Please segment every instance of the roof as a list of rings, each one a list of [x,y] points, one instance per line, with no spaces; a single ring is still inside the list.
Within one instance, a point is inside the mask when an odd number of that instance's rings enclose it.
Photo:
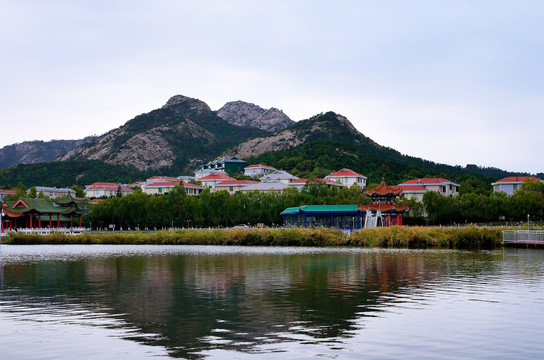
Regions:
[[[195,170],[195,174],[204,173],[221,173],[226,174],[226,172],[221,170],[213,169],[200,169],[196,171]]]
[[[149,178],[145,181],[148,183],[161,182],[167,182],[178,181],[178,179],[174,177],[160,176],[154,176]]]
[[[16,192],[16,190],[0,190],[0,194],[15,194]]]
[[[259,168],[274,170],[277,170],[274,167],[260,164],[255,164],[257,165],[250,165],[244,168],[244,169]]]
[[[231,180],[227,180],[220,182],[216,184],[216,187],[225,186],[245,186],[256,183],[254,181],[246,180],[239,180],[233,179]]]
[[[148,184],[145,185],[145,188],[157,188],[170,187],[174,187],[180,185],[180,183],[176,180],[177,181],[163,182],[155,182]]]
[[[55,214],[59,214],[72,213],[74,210],[70,208],[62,207],[55,206],[49,199],[41,198],[21,198],[16,201],[12,201],[6,202],[4,209],[4,213],[8,216],[13,217],[17,217],[29,212],[50,214],[49,213]]]
[[[81,198],[76,198],[74,197],[70,194],[66,194],[53,200],[56,204],[63,205],[67,205],[72,204],[76,205],[77,204],[81,204],[86,202],[86,200]]]
[[[76,193],[76,191],[72,189],[66,188],[47,187],[45,186],[36,186],[35,188],[37,192],[57,192],[72,193]],[[26,191],[27,193],[31,190],[30,189]]]
[[[459,186],[459,185],[449,180],[442,178],[417,178],[419,179],[415,179],[409,180],[398,185],[401,186],[430,185],[454,185]]]
[[[360,174],[350,169],[344,168],[336,172],[330,174],[325,177],[325,179],[329,178],[330,177],[361,177],[366,179],[366,176]]]
[[[225,163],[247,163],[247,161],[239,159],[235,157],[225,157],[227,158],[222,158],[214,160],[206,164],[207,165],[211,165]]]
[[[300,179],[292,181],[291,181],[289,185],[296,185],[310,183],[325,183],[338,186],[343,186],[343,185],[337,182],[332,180],[328,180],[322,179],[318,178],[320,179]]]
[[[282,215],[308,214],[324,214],[328,213],[347,214],[354,214],[360,212],[358,205],[304,205],[304,206],[288,208],[279,214]]]
[[[402,192],[406,194],[423,193],[428,192],[429,190],[419,185],[399,185],[397,186],[389,186],[393,189],[398,189],[402,190]]]
[[[224,173],[220,172],[215,172],[209,175],[201,178],[200,177],[200,181],[204,181],[203,182],[207,181],[230,180],[234,180],[233,178],[229,176]]]
[[[364,193],[370,196],[376,195],[381,196],[398,196],[402,194],[402,189],[399,187],[395,187],[395,188],[388,186],[385,182],[383,178],[380,184],[376,187],[372,189],[365,190]]]
[[[299,178],[281,170],[277,170],[261,178],[261,180],[298,180]]]
[[[112,183],[108,183],[96,182],[94,183],[86,186],[85,191],[90,190],[116,190],[118,189],[120,185],[118,184]],[[123,186],[121,186],[121,190],[124,191],[133,192],[133,190],[127,187]]]
[[[256,183],[246,186],[241,189],[241,191],[247,192],[252,191],[281,191],[289,187],[288,185],[280,182],[259,182],[261,183]]]
[[[493,185],[498,183],[505,184],[517,184],[521,183],[526,180],[531,180],[544,181],[534,176],[513,176],[511,177],[507,177],[497,181],[496,183],[493,183]]]

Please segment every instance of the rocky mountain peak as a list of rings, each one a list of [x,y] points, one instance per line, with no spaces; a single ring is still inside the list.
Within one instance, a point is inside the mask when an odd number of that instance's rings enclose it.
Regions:
[[[234,125],[248,127],[258,128],[267,131],[273,132],[287,128],[295,123],[282,111],[276,108],[264,109],[257,105],[241,101],[233,101],[227,103],[220,109],[216,111],[217,115],[226,121]]]
[[[197,113],[201,113],[205,111],[211,111],[210,107],[204,102],[200,100],[188,97],[181,95],[172,96],[162,108],[187,108],[192,111],[196,111]]]

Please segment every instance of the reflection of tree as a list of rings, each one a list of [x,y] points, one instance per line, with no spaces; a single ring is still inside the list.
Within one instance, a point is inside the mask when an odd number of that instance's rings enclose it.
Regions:
[[[482,261],[482,255],[458,252],[397,251],[338,251],[292,254],[237,255],[231,254],[203,255],[160,255],[109,257],[59,262],[40,262],[32,264],[7,264],[2,266],[3,289],[18,289],[17,296],[45,301],[77,303],[86,309],[104,309],[139,330],[142,335],[130,338],[150,345],[163,346],[175,357],[198,357],[197,353],[210,349],[219,348],[250,352],[263,342],[285,341],[285,334],[294,332],[305,335],[316,341],[323,339],[338,339],[349,336],[361,326],[360,319],[393,304],[394,298],[455,271],[489,272],[489,261]]]

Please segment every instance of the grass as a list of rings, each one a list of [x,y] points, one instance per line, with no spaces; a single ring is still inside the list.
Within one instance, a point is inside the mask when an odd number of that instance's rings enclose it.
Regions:
[[[100,233],[95,234],[67,235],[60,233],[55,233],[48,235],[39,235],[16,233],[10,233],[5,240],[5,244],[143,244],[170,245],[233,245],[256,246],[301,246],[332,247],[344,246],[353,247],[435,248],[468,249],[494,249],[502,246],[502,228],[494,227],[473,227],[453,228],[421,227],[401,227],[395,226],[388,228],[378,228],[355,231],[349,236],[338,230],[321,228],[317,229],[298,228],[280,229],[261,228],[211,229],[198,230],[194,229],[152,232]]]

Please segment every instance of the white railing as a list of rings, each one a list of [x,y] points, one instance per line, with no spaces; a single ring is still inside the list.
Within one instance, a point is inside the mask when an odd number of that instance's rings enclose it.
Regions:
[[[503,230],[503,243],[544,243],[544,231],[528,230]]]
[[[1,236],[7,236],[11,232],[17,232],[25,234],[29,234],[48,235],[54,233],[62,233],[70,235],[83,233],[89,230],[83,227],[73,227],[71,228],[19,228],[16,230],[9,230],[5,229]]]

